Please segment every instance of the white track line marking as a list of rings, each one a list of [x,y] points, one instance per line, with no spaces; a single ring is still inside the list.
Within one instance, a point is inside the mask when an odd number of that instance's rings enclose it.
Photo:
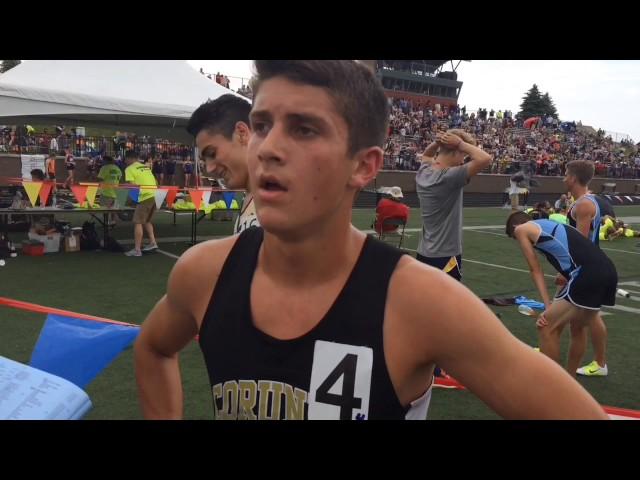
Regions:
[[[175,259],[179,259],[180,257],[171,253],[167,252],[163,250],[158,249],[156,252],[161,254]]]
[[[463,258],[463,262],[469,262],[492,267],[497,268],[525,273],[529,274],[530,272],[527,270],[504,266],[475,260]],[[603,306],[603,308],[611,309],[633,313],[640,314],[640,309],[621,305],[617,305],[613,306]],[[555,278],[555,275],[546,274],[543,276],[550,278]],[[407,249],[402,249],[408,251],[415,252],[415,250]],[[607,314],[606,312],[602,312],[603,314]]]
[[[494,233],[492,232],[484,231],[478,228],[469,228],[466,230],[476,233],[488,234],[504,238],[509,239],[506,235]],[[609,248],[605,247],[601,247],[600,246],[601,250],[612,251],[616,252],[632,254],[636,255],[640,255],[640,252],[634,251],[625,250]],[[484,227],[487,228],[489,227]]]
[[[617,252],[626,253],[637,255],[640,255],[640,252],[629,251],[627,250],[614,249],[610,248],[600,247],[602,250],[611,251]]]

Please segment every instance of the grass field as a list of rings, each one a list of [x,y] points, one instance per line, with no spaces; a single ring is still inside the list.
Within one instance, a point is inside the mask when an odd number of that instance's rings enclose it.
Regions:
[[[0,269],[0,296],[132,323],[140,323],[164,292],[167,277],[176,259],[162,254],[147,255],[141,258],[128,258],[120,253],[84,252],[9,259],[6,266]],[[609,331],[609,377],[578,379],[601,404],[640,410],[640,300],[640,248],[635,247],[639,239],[625,239],[603,244],[607,253],[617,266],[621,288],[636,292],[636,299],[617,299],[622,309],[606,309],[605,321]],[[498,208],[466,208],[464,212],[464,227],[481,227],[464,231],[464,284],[479,296],[500,296],[523,295],[533,298],[538,297],[515,241],[505,238],[502,228],[491,228],[503,224],[509,211]],[[88,419],[141,419],[136,396],[132,351],[129,347],[87,389],[94,405]],[[1,307],[0,312],[0,355],[28,363],[45,315]],[[180,356],[185,396],[185,419],[211,419],[212,411],[208,382],[200,350],[194,341]],[[486,406],[469,392],[435,389],[429,413],[429,419],[491,419],[496,417]],[[188,215],[178,217],[178,225],[174,226],[171,214],[158,213],[155,218],[157,235],[162,250],[177,256],[187,249],[190,224]],[[532,346],[537,345],[534,319],[518,314],[514,307],[496,307],[503,322],[514,335]],[[216,222],[205,219],[199,225],[198,234],[204,237],[229,235],[232,229],[231,222]],[[354,210],[353,222],[359,229],[368,229],[374,214],[373,209]],[[132,239],[132,224],[126,223],[116,227],[114,236],[121,240]],[[407,231],[403,247],[412,250],[417,246],[420,231]],[[640,217],[640,207],[616,207],[619,217]],[[412,210],[408,230],[420,228],[419,210]],[[84,219],[81,215],[69,214],[67,219],[79,226]],[[510,375],[509,366],[505,366],[494,375]],[[568,338],[565,332],[562,352],[565,356]],[[545,273],[553,273],[545,261]],[[586,358],[592,360],[590,344]],[[531,384],[532,389],[546,386]]]

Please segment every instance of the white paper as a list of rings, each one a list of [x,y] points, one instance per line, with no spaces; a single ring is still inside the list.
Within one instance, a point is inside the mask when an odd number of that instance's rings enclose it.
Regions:
[[[71,382],[60,377],[0,356],[0,420],[57,420],[80,419],[88,412],[92,404],[87,394],[80,388]]]

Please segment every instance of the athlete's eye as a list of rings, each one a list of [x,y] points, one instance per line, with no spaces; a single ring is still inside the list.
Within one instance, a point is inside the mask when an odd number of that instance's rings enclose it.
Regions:
[[[314,129],[310,127],[303,125],[299,125],[294,128],[294,132],[299,136],[304,137],[312,137],[316,135],[317,131]]]
[[[268,133],[270,127],[269,126],[266,122],[258,121],[254,122],[252,122],[252,126],[251,127],[254,133],[264,136]]]

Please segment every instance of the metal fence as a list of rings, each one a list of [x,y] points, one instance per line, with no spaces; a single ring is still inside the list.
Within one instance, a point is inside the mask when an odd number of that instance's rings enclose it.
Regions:
[[[10,133],[5,133],[0,136],[0,153],[27,154],[41,154],[45,155],[53,152],[60,155],[64,154],[68,148],[74,156],[83,157],[91,157],[108,155],[115,157],[122,155],[128,150],[135,150],[144,158],[160,156],[165,158],[170,157],[180,160],[193,159],[193,146],[186,145],[162,139],[147,137],[127,137],[123,136],[105,137],[39,134],[25,135]]]

